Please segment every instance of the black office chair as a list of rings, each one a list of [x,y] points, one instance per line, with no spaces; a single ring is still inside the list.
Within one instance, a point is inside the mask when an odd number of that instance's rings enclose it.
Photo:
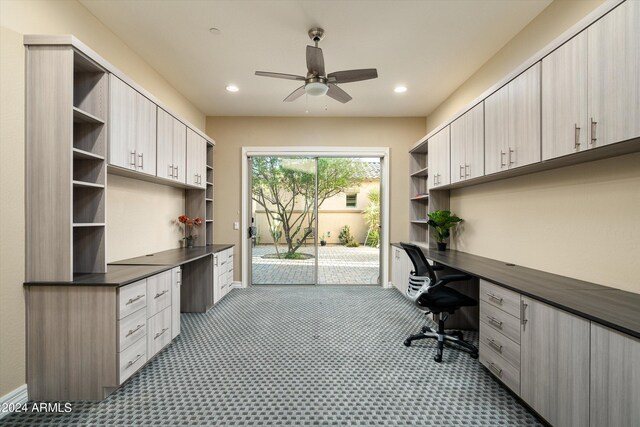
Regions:
[[[407,296],[428,315],[433,314],[438,315],[438,328],[436,332],[427,326],[423,327],[420,333],[409,336],[404,342],[405,346],[410,346],[412,341],[429,338],[437,339],[437,353],[434,357],[435,362],[441,362],[445,342],[449,342],[458,346],[467,351],[472,358],[478,358],[478,349],[471,344],[464,341],[461,331],[453,331],[448,336],[445,332],[445,322],[449,315],[461,307],[478,305],[476,300],[446,286],[450,282],[469,280],[472,277],[462,274],[453,274],[437,278],[434,272],[434,268],[429,264],[420,248],[415,245],[400,243],[413,263],[414,269],[410,274]]]

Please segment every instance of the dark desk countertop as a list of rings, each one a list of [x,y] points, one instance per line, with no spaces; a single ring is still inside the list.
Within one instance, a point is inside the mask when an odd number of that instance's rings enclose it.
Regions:
[[[567,311],[640,339],[640,294],[628,292],[584,281],[507,263],[500,261],[453,250],[441,251],[421,247],[426,258],[451,268],[485,280]],[[392,245],[401,248],[398,243]]]
[[[116,287],[126,285],[184,264],[219,252],[234,246],[230,244],[219,244],[201,247],[174,249],[139,257],[123,260],[108,264],[106,273],[76,274],[71,282],[27,282],[24,286],[112,286]]]

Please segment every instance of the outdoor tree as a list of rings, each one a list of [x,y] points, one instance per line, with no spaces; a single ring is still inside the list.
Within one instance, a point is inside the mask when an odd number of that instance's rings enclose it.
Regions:
[[[316,184],[315,163],[307,159],[271,157],[257,157],[252,159],[253,174],[252,179],[252,199],[264,208],[270,231],[275,243],[280,234],[284,237],[287,248],[284,258],[298,258],[296,252],[308,237],[312,236],[315,222],[315,188]],[[365,179],[366,171],[364,163],[356,159],[334,158],[319,158],[317,176],[318,189],[317,202],[319,207],[328,199],[338,194],[347,188],[357,186]]]
[[[380,238],[379,234],[380,226],[380,192],[378,187],[370,191],[368,195],[368,204],[363,213],[364,220],[368,225],[368,230],[365,244],[370,246],[377,247],[379,246]]]

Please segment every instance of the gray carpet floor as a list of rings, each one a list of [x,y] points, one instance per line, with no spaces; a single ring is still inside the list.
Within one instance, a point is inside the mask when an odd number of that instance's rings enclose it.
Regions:
[[[407,335],[418,331],[426,318],[395,289],[363,287],[260,286],[247,289],[235,289],[207,314],[182,314],[182,335],[104,402],[75,402],[71,414],[12,414],[1,420],[0,424],[15,426],[55,425],[128,425],[313,426],[335,425],[362,426],[517,426],[540,425],[539,421],[467,354],[447,348],[441,365],[432,360],[435,342],[429,341],[416,342],[410,349],[401,344]],[[477,335],[471,331],[465,338],[476,342]]]

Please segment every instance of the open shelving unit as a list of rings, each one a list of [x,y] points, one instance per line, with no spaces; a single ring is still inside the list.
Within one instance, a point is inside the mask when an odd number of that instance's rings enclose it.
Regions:
[[[410,211],[410,224],[409,237],[410,241],[425,242],[428,238],[427,214],[429,206],[428,177],[428,154],[427,145],[425,144],[417,149],[410,152],[410,174],[409,178],[410,182]]]
[[[213,144],[209,143],[207,144],[206,167],[206,191],[205,189],[206,220],[205,224],[206,230],[206,244],[211,246],[214,242],[213,237],[214,237],[213,210],[214,206],[213,203],[213,185],[214,175],[213,163],[214,157],[214,148]]]

